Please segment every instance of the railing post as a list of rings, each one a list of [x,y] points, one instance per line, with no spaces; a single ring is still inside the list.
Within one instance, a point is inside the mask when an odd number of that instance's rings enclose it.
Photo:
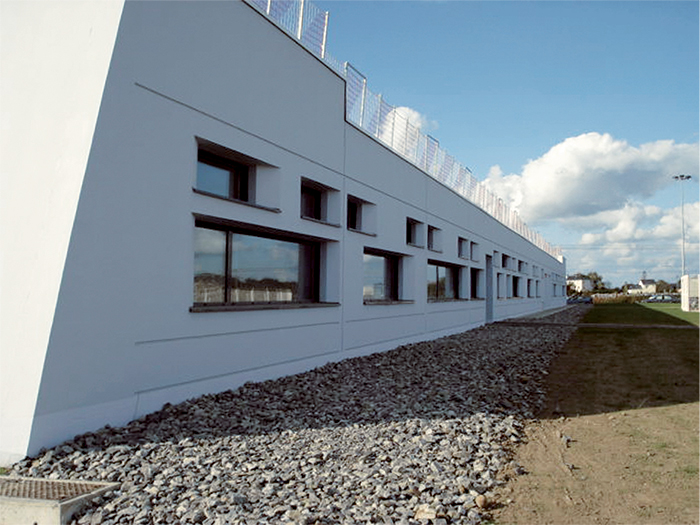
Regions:
[[[268,0],[267,2],[267,6],[266,13],[268,16],[270,15],[271,11],[272,0]]]
[[[299,0],[300,7],[299,18],[296,35],[298,40],[301,41],[302,37],[303,25],[303,21],[305,5],[305,0]]]
[[[324,21],[324,27],[322,40],[321,53],[321,58],[325,60],[326,47],[327,37],[329,18],[329,12],[327,11],[325,12]]]
[[[359,127],[363,129],[364,121],[364,116],[365,102],[367,87],[367,81],[366,77],[363,77],[362,90],[360,109]]]
[[[382,97],[381,92],[378,96],[377,122],[375,133],[375,137],[379,137],[380,125],[381,116],[382,102]]]

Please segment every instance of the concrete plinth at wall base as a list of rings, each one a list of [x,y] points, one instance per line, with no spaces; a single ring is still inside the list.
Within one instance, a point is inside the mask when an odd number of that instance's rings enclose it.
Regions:
[[[72,516],[93,499],[102,494],[117,487],[119,484],[70,480],[55,480],[6,476],[0,476],[0,525],[64,525],[70,522]]]

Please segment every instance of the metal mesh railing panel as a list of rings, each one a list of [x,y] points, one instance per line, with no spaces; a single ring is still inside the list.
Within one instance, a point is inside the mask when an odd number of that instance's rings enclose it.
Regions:
[[[303,20],[301,38],[301,42],[313,53],[317,56],[323,58],[325,43],[326,24],[327,20],[327,13],[312,4],[306,3],[303,15]]]
[[[367,89],[367,79],[356,69],[346,62],[342,62],[327,53],[325,48],[328,25],[328,15],[308,0],[244,0],[266,15],[280,27],[301,42],[311,53],[320,58],[346,81],[346,116],[347,120],[390,148],[437,180],[491,215],[502,223],[554,257],[561,257],[561,250],[547,243],[540,234],[530,229],[520,216],[472,175],[470,170],[441,148],[436,140],[421,131],[420,127],[412,123],[404,113]]]

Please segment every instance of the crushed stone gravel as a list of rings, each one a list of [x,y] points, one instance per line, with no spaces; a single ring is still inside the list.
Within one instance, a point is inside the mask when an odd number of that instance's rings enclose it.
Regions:
[[[19,462],[12,467],[11,475],[116,482],[121,484],[74,518],[73,525],[153,524],[186,523],[210,525],[239,524],[477,524],[484,520],[501,481],[497,474],[508,467],[518,473],[511,451],[522,440],[524,421],[533,417],[544,400],[543,384],[550,362],[576,329],[576,323],[590,306],[577,305],[554,314],[516,325],[497,323],[441,339],[403,346],[386,352],[331,363],[305,373],[259,383],[248,383],[236,389],[166,406],[121,428],[104,427]]]

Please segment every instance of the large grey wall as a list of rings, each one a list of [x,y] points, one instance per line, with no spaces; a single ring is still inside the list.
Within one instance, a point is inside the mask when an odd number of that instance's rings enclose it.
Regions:
[[[299,372],[328,362],[469,329],[485,323],[485,300],[430,303],[426,300],[425,267],[427,259],[483,268],[486,254],[502,252],[541,268],[542,294],[538,297],[496,300],[494,306],[495,320],[561,306],[564,298],[552,296],[550,288],[566,274],[563,265],[344,120],[344,80],[244,2],[127,2],[124,6],[73,225],[38,392],[27,454],[106,423],[121,424],[170,402],[238,386],[244,382]],[[242,311],[192,312],[194,214],[220,217],[326,240],[321,298],[337,305],[313,308]],[[258,160],[258,208],[194,193],[198,136]],[[404,254],[403,278],[405,304],[363,305],[362,253],[367,246]],[[336,190],[332,213],[339,226],[304,220],[299,215],[301,177],[309,178]],[[405,217],[411,217],[442,229],[442,253],[405,245]],[[344,226],[345,198],[349,193],[372,204],[372,236],[350,231]],[[480,260],[466,262],[457,255],[457,236],[479,242]]]

